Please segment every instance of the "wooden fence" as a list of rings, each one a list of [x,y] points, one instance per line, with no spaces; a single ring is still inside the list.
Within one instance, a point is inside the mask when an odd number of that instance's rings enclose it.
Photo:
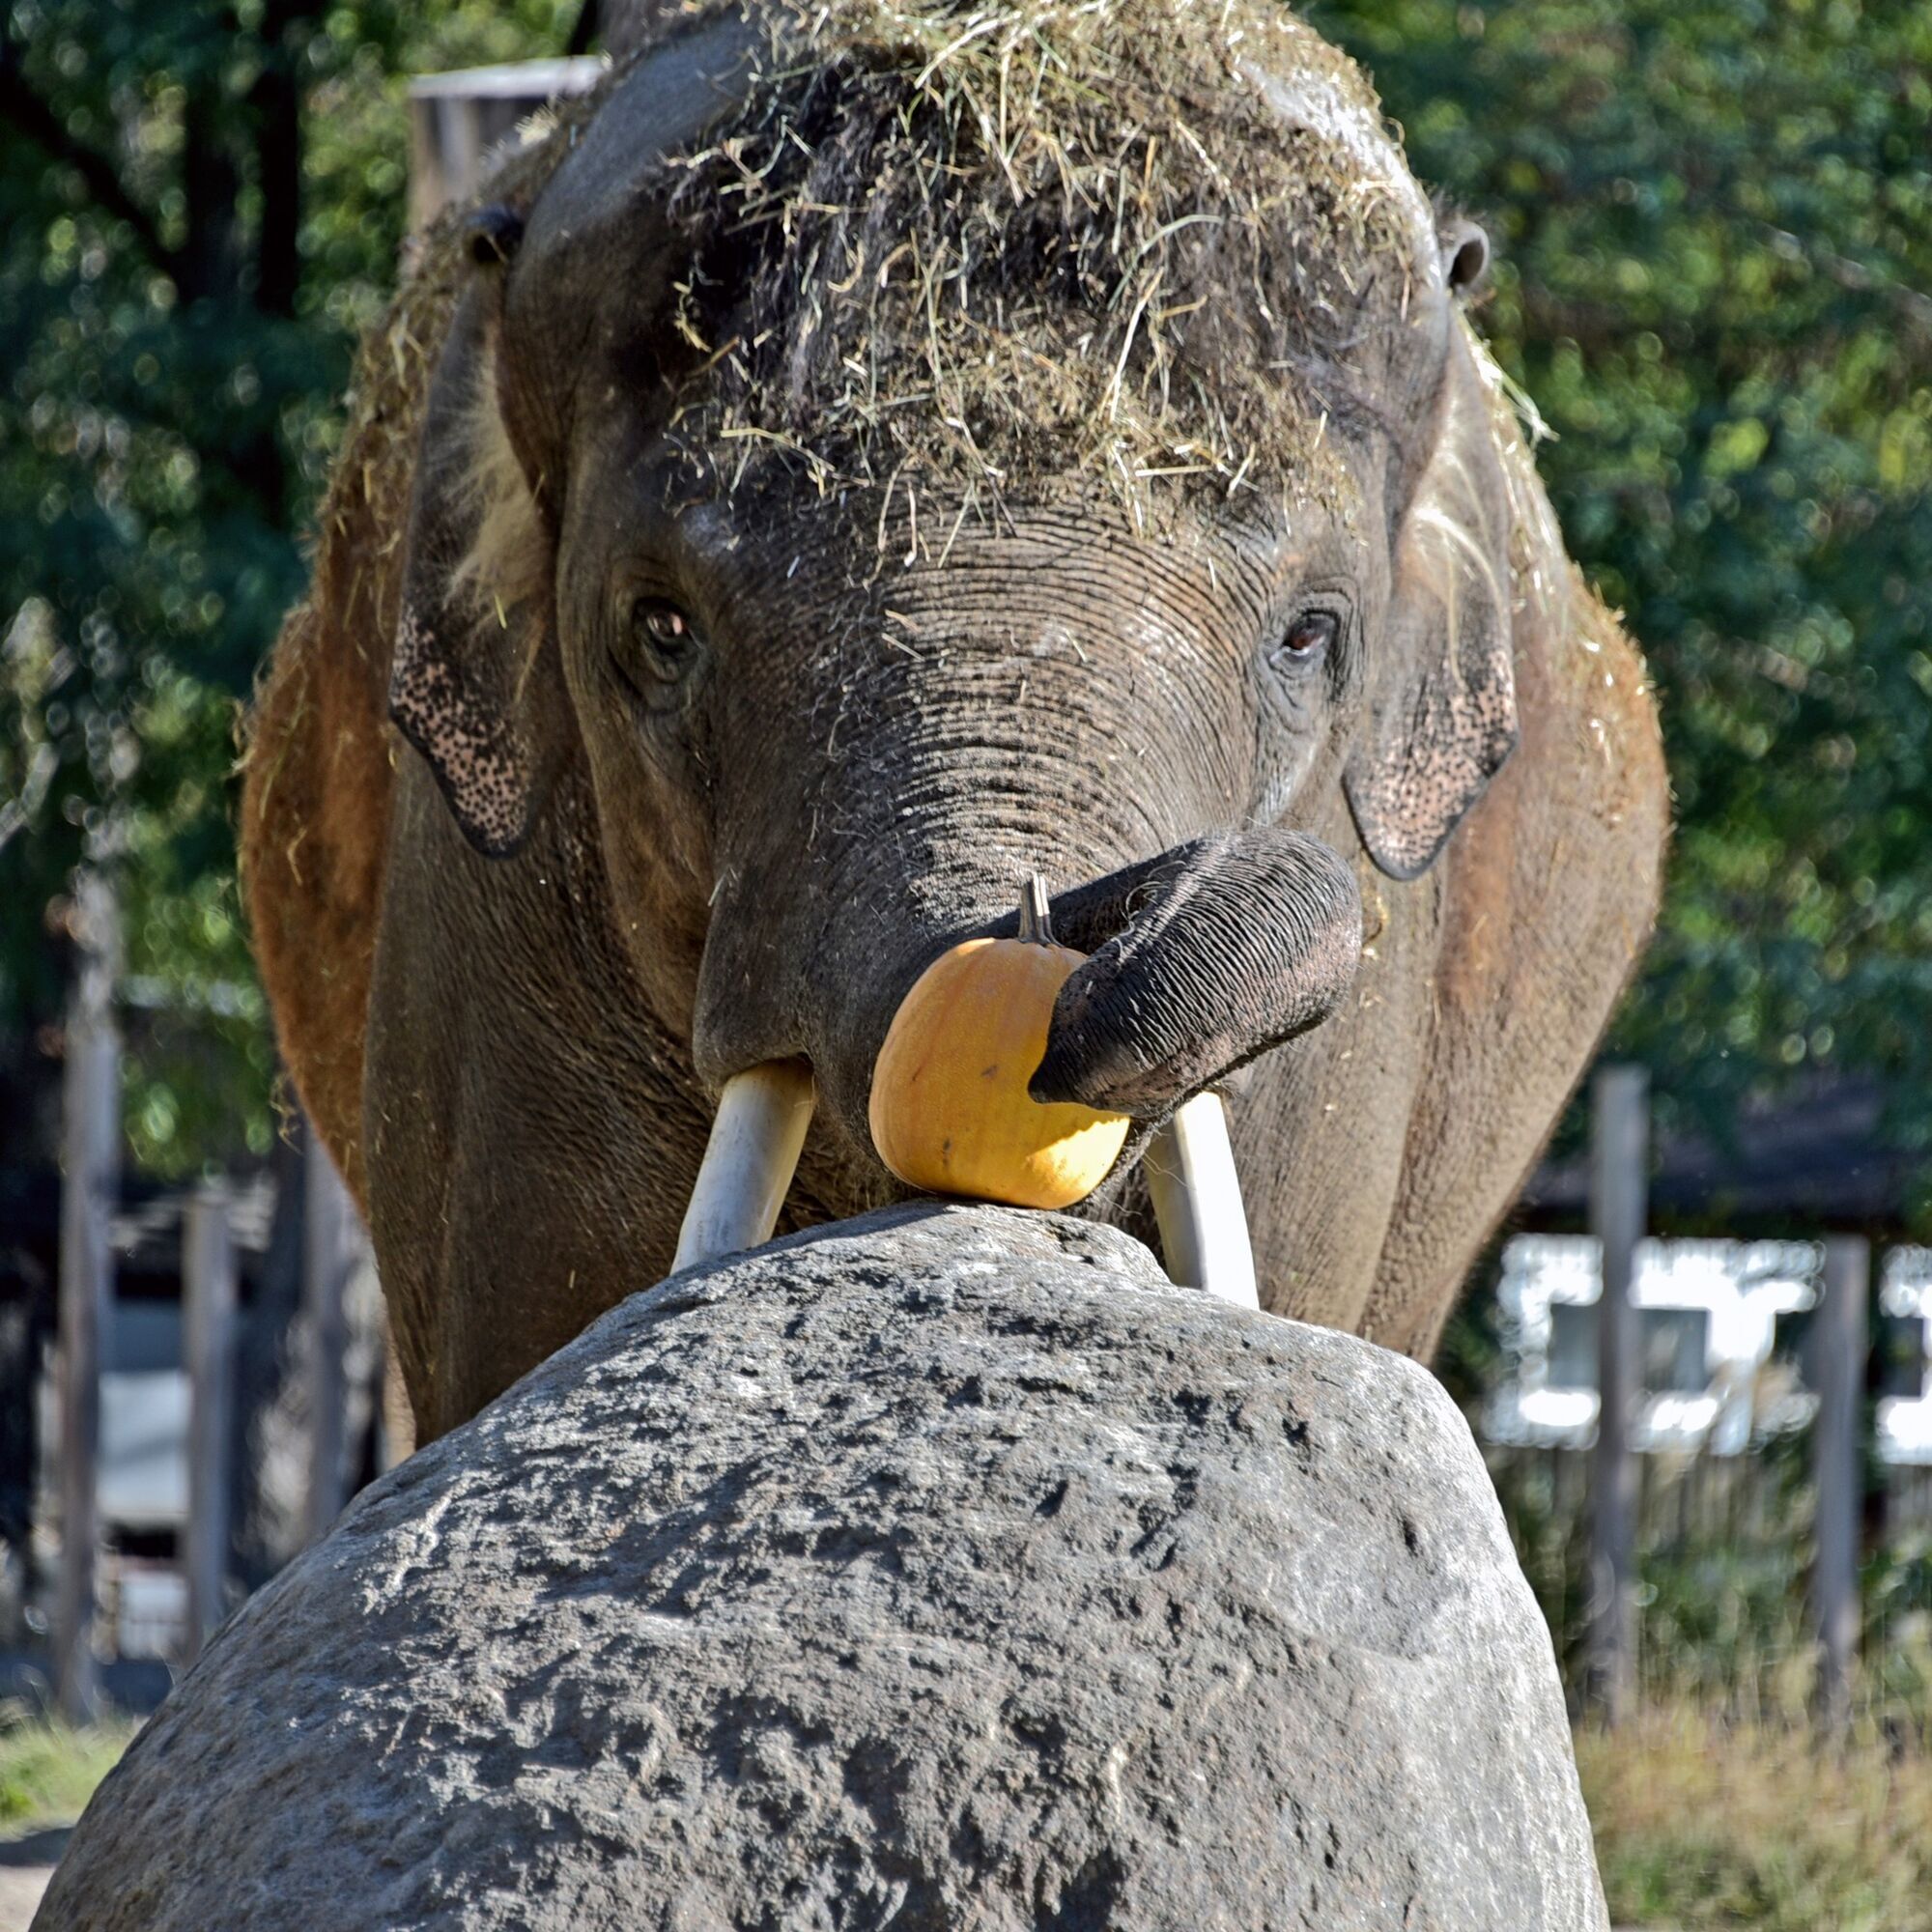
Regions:
[[[1667,1492],[1687,1536],[1695,1518],[1719,1541],[1799,1534],[1789,1520],[1772,1530],[1763,1463],[1748,1456],[1675,1458],[1636,1454],[1632,1435],[1642,1394],[1634,1285],[1636,1249],[1645,1232],[1649,1147],[1647,1081],[1642,1069],[1612,1065],[1599,1069],[1592,1088],[1591,1231],[1600,1245],[1601,1286],[1595,1313],[1598,1406],[1594,1445],[1587,1454],[1557,1449],[1549,1479],[1553,1508],[1586,1523],[1583,1678],[1588,1698],[1605,1723],[1621,1723],[1633,1707],[1637,1686],[1640,1528]],[[1804,1377],[1817,1403],[1809,1428],[1806,1596],[1809,1640],[1815,1646],[1817,1717],[1829,1730],[1847,1724],[1860,1644],[1861,1532],[1865,1517],[1866,1385],[1870,1345],[1871,1256],[1865,1238],[1842,1236],[1826,1239]],[[1888,1513],[1892,1524],[1932,1512],[1932,1483],[1907,1471],[1897,1477],[1900,1510]],[[1747,1525],[1736,1520],[1740,1508],[1755,1519]],[[1508,1468],[1507,1454],[1492,1469]]]
[[[103,1346],[113,1304],[113,1223],[119,1202],[121,1046],[112,1009],[119,941],[112,896],[103,881],[90,872],[79,881],[74,924],[82,957],[67,1023],[57,1349],[59,1554],[49,1623],[56,1706],[72,1722],[98,1714],[99,1492]],[[187,1655],[191,1657],[226,1613],[225,1584],[231,1518],[229,1453],[235,1392],[238,1294],[229,1191],[216,1182],[197,1190],[182,1216],[183,1361],[189,1384],[188,1507],[180,1554],[187,1592]],[[310,1541],[326,1532],[346,1500],[347,1327],[344,1292],[366,1240],[343,1184],[320,1141],[304,1129],[303,1378],[309,1433],[304,1520]]]

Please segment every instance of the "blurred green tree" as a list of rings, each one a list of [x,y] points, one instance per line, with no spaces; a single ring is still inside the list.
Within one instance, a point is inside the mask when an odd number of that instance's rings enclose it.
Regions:
[[[269,1145],[271,1047],[234,890],[231,773],[235,711],[305,573],[296,538],[331,460],[355,339],[384,301],[402,235],[409,73],[561,50],[578,0],[458,0],[426,17],[393,0],[355,6],[310,0],[22,0],[0,18],[0,1140],[45,1145],[65,966],[59,930],[74,867],[86,858],[111,862],[122,898],[132,1009],[126,1113],[137,1163],[169,1174]]]
[[[1721,1131],[1741,1101],[1815,1068],[1883,1077],[1908,1145],[1932,1137],[1932,11],[1888,0],[1320,0],[1309,17],[1371,69],[1418,173],[1490,225],[1499,256],[1482,324],[1495,353],[1553,432],[1539,457],[1575,556],[1644,645],[1660,694],[1677,804],[1677,830],[1659,937],[1611,1045],[1651,1065],[1662,1106]]]

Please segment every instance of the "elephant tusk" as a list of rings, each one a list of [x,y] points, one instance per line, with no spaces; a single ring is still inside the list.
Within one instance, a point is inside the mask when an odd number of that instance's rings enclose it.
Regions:
[[[783,1060],[753,1065],[725,1081],[707,1145],[682,1224],[672,1272],[713,1258],[758,1245],[769,1239],[794,1175],[814,1106],[815,1093],[811,1071],[804,1061]]]
[[[1179,1285],[1200,1288],[1237,1306],[1260,1307],[1247,1220],[1232,1151],[1225,1106],[1218,1094],[1206,1091],[1188,1099],[1151,1138],[1144,1158],[1169,1278]]]

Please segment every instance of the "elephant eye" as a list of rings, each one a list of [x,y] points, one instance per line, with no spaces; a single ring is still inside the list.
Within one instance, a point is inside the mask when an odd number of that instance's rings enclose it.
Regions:
[[[630,611],[630,639],[644,668],[657,677],[668,681],[682,676],[698,655],[699,641],[691,617],[675,604],[659,597],[645,596],[635,599]]]
[[[1300,670],[1321,662],[1334,645],[1339,633],[1339,622],[1334,613],[1323,611],[1310,611],[1298,614],[1289,626],[1272,656],[1284,668]]]

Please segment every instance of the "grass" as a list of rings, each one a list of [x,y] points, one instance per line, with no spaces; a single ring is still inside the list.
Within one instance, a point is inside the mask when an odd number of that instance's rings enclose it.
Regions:
[[[132,1722],[110,1722],[77,1729],[52,1719],[26,1718],[0,1731],[0,1828],[76,1816],[122,1754],[137,1727]]]
[[[1772,1718],[1734,1722],[1684,1703],[1655,1707],[1614,1737],[1587,1728],[1577,1737],[1578,1765],[1614,1924],[1672,1928],[1751,1927],[1766,1932],[1932,1932],[1932,1761],[1921,1739],[1911,1747],[1867,1719],[1842,1748],[1821,1747],[1804,1723]]]

